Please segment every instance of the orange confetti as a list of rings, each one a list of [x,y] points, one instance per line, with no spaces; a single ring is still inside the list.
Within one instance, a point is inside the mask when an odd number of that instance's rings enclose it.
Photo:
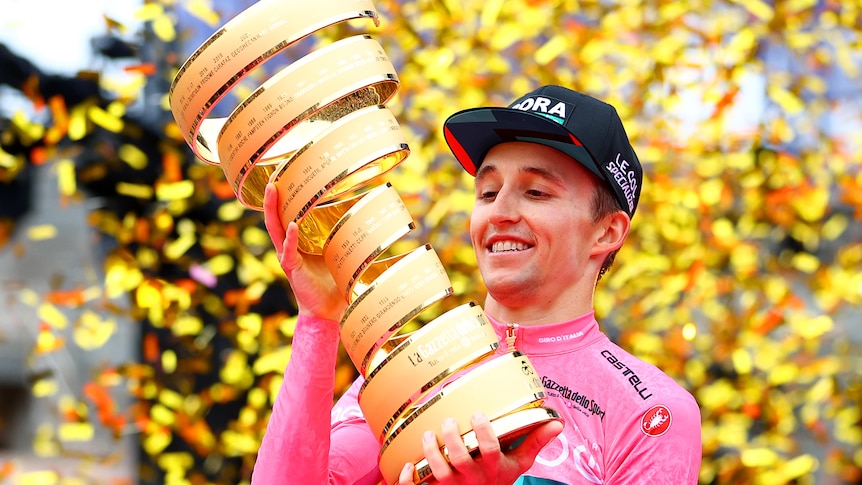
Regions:
[[[225,179],[221,181],[217,181],[210,184],[210,189],[215,197],[222,199],[229,200],[236,197],[232,187]]]
[[[46,163],[50,157],[49,156],[47,148],[43,147],[33,147],[30,151],[30,161],[35,165],[42,165]]]
[[[144,336],[143,347],[143,357],[146,362],[158,362],[160,358],[160,349],[157,335],[150,333]]]
[[[48,292],[46,299],[49,302],[58,305],[72,308],[81,306],[86,302],[86,298],[84,290],[78,289],[72,290],[57,290]]]
[[[183,179],[181,160],[176,152],[172,151],[167,151],[163,154],[162,161],[163,178],[168,182],[177,182]]]
[[[159,71],[156,65],[152,63],[141,63],[134,65],[128,66],[124,68],[124,71],[131,73],[137,73],[142,74],[146,76],[151,76],[155,75]]]
[[[66,107],[65,100],[60,96],[54,95],[49,100],[49,107],[52,114],[53,122],[46,132],[44,137],[47,144],[52,145],[59,143],[68,132],[70,121],[70,117]]]
[[[775,308],[769,309],[764,317],[758,321],[756,320],[752,330],[761,335],[765,335],[784,322],[784,317],[781,311]]]
[[[12,460],[6,460],[0,467],[0,479],[9,478],[15,470],[15,462]]]
[[[135,222],[135,240],[142,243],[148,241],[152,236],[152,229],[151,224],[149,219],[143,218],[138,218]]]

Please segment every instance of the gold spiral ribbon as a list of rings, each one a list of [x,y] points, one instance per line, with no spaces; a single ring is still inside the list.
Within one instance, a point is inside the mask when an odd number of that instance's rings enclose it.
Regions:
[[[384,177],[409,155],[409,148],[395,116],[385,105],[398,91],[399,81],[390,60],[378,42],[366,34],[343,38],[303,55],[268,78],[224,118],[209,118],[214,108],[241,79],[276,54],[324,28],[354,19],[368,18],[379,24],[378,15],[370,0],[329,0],[323,5],[303,0],[261,0],[229,21],[194,52],[180,69],[170,89],[170,106],[176,122],[195,155],[204,162],[220,165],[241,204],[262,211],[264,189],[269,182],[277,188],[281,223],[298,222],[300,229],[300,251],[322,258],[348,305],[340,323],[340,338],[352,362],[364,378],[359,394],[360,406],[381,447],[379,464],[385,483],[395,483],[405,462],[415,463],[414,483],[430,483],[433,478],[422,451],[421,436],[427,430],[437,430],[445,418],[455,419],[471,454],[479,447],[469,419],[477,411],[485,412],[504,447],[517,445],[524,433],[559,416],[555,411],[542,407],[546,395],[529,359],[517,352],[500,353],[497,337],[479,305],[472,301],[442,313],[410,333],[403,328],[454,292],[436,252],[427,243],[401,254],[386,255],[392,245],[416,227],[400,196]]]

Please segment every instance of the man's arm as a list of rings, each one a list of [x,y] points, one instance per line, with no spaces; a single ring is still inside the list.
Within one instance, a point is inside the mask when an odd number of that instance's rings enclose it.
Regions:
[[[251,482],[256,485],[291,483],[341,484],[378,483],[377,458],[377,444],[362,417],[346,416],[334,423],[330,421],[338,339],[338,322],[299,315],[293,342],[293,351],[259,451]]]
[[[271,183],[265,192],[264,213],[266,227],[275,247],[278,259],[288,279],[299,309],[299,315],[293,339],[292,354],[259,452],[252,479],[256,485],[283,484],[361,483],[358,479],[376,470],[377,445],[363,419],[343,420],[329,423],[334,393],[334,382],[339,336],[339,319],[347,303],[339,292],[321,257],[298,252],[298,226],[293,222],[286,228],[282,226],[278,212],[278,195]]]

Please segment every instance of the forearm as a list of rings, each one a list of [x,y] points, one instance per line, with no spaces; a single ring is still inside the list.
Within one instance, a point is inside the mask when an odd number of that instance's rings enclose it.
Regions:
[[[333,401],[333,392],[338,340],[338,323],[300,315],[293,338],[291,358],[286,370],[258,455],[252,479],[254,485],[282,483],[329,483],[330,411]]]

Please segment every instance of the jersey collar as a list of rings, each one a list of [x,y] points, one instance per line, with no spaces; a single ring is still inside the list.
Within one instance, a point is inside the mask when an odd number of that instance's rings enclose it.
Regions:
[[[507,333],[514,331],[515,343],[515,349],[507,350],[518,350],[530,355],[555,354],[575,350],[591,343],[601,334],[593,311],[572,320],[558,323],[537,325],[514,325],[498,321],[486,313],[489,320],[492,324],[501,342],[507,342]]]

